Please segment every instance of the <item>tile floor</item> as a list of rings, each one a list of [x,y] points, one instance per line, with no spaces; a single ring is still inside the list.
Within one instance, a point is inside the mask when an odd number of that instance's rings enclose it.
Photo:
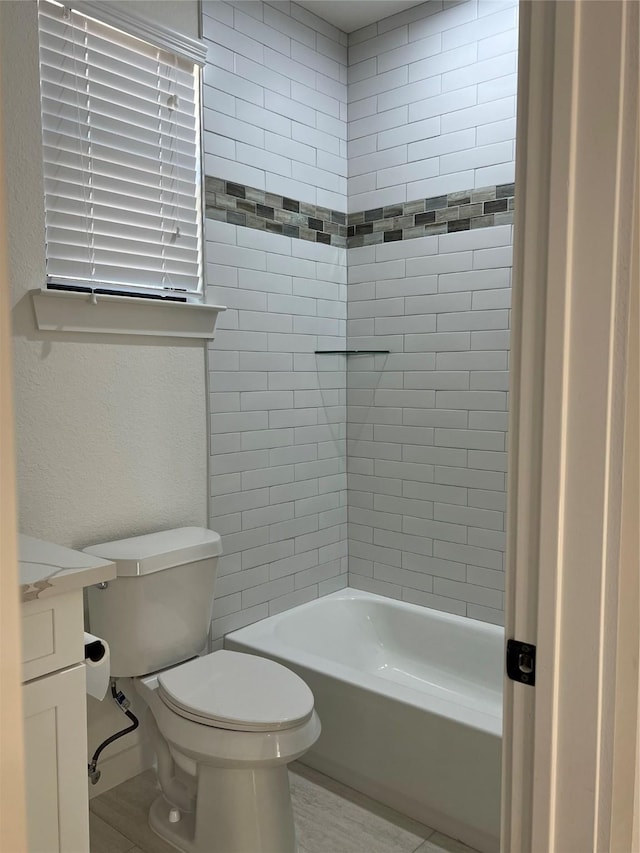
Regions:
[[[293,764],[290,775],[292,796],[300,853],[476,853],[472,849],[404,816],[333,780],[299,764]],[[90,801],[91,853],[175,853],[174,849],[157,837],[148,826],[147,815],[150,804],[157,794],[154,771],[149,770]]]

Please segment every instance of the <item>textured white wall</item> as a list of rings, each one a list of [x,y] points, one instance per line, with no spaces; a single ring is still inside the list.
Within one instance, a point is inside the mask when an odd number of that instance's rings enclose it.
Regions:
[[[44,231],[36,2],[0,2],[3,41],[0,50],[8,207],[9,260],[14,324],[14,382],[20,530],[74,548],[96,541],[185,524],[207,524],[206,460],[207,448],[205,362],[204,344],[176,345],[175,341],[107,336],[55,335],[36,331],[28,289],[43,286],[45,279]],[[111,747],[101,766],[104,776],[94,794],[133,775],[150,764],[152,756],[137,732]],[[197,2],[124,3],[128,11],[142,12],[152,19],[169,26],[180,20],[187,35],[197,35]],[[89,750],[122,726],[122,714],[110,703],[89,699]]]
[[[455,3],[431,0],[349,35],[349,211],[356,211],[485,186],[514,182],[514,170],[517,49],[517,2],[513,0],[464,0]]]
[[[13,301],[15,393],[20,529],[27,533],[77,548],[98,540],[189,523],[206,524],[206,408],[204,346],[138,338],[48,334],[36,331],[28,290],[45,284],[45,268],[36,3],[3,2],[4,42],[2,46],[4,115],[9,207],[9,254]],[[174,4],[157,3],[160,14]],[[195,2],[179,4],[192,13]]]
[[[193,38],[198,38],[200,29],[199,12],[199,5],[197,0],[109,0],[110,7],[120,8],[127,13],[158,24]]]

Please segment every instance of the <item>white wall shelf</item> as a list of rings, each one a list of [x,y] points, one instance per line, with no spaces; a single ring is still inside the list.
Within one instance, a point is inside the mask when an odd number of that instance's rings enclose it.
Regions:
[[[135,335],[213,340],[217,316],[226,307],[196,302],[179,302],[121,295],[93,294],[82,292],[50,290],[44,288],[31,291],[37,326],[39,330],[67,333],[72,332]]]

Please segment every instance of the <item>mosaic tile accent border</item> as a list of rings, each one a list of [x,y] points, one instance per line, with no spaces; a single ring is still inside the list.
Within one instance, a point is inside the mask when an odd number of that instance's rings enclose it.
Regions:
[[[447,194],[349,214],[348,219],[348,249],[381,243],[507,224],[512,224],[515,206],[515,186],[511,183]]]
[[[205,179],[205,213],[207,218],[342,248],[351,248],[513,223],[515,204],[515,188],[513,183],[463,191],[348,214],[299,201],[208,175]]]
[[[207,176],[205,180],[205,217],[233,224],[343,248],[347,248],[347,214],[303,202],[218,178]]]

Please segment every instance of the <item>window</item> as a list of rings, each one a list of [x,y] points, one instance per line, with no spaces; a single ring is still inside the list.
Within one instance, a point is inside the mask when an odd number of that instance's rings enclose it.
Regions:
[[[164,296],[202,293],[202,237],[200,115],[200,58],[193,59],[201,43],[186,39],[192,50],[174,52],[160,28],[162,39],[142,40],[135,30],[152,31],[147,25],[133,26],[134,35],[114,26],[109,18],[117,13],[100,11],[97,5],[78,3],[84,12],[46,0],[39,0],[40,65],[45,201],[47,287]]]

